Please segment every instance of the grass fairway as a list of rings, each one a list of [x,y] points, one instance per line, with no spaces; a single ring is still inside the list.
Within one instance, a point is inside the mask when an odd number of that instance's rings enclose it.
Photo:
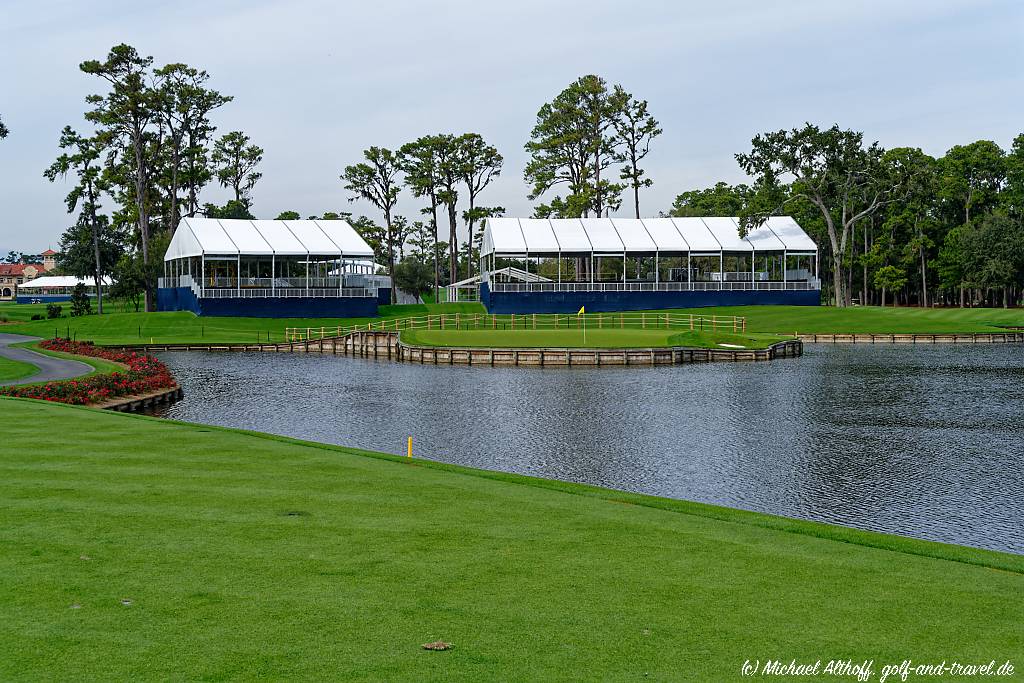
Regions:
[[[0,381],[18,380],[29,376],[37,372],[37,368],[33,365],[23,362],[9,359],[4,357],[0,357]]]
[[[5,446],[0,452],[0,680],[272,679],[363,680],[734,680],[745,659],[875,658],[876,662],[1020,660],[1024,557],[923,542],[694,504],[381,455],[234,431],[22,400],[0,399]],[[425,652],[419,645],[441,639],[455,644],[449,652]]]
[[[711,332],[647,329],[587,329],[585,340],[581,329],[521,330],[433,330],[415,329],[401,331],[401,340],[406,343],[425,346],[491,348],[654,348],[679,346],[702,348],[722,348],[723,344],[746,348],[765,348],[786,338],[785,336],[747,333]]]

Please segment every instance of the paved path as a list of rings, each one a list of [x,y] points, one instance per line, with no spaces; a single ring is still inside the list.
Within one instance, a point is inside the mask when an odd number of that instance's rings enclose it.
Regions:
[[[39,353],[28,349],[10,347],[11,344],[37,340],[37,337],[0,333],[0,356],[15,360],[29,363],[39,368],[38,372],[30,376],[16,380],[0,381],[0,386],[4,386],[73,378],[92,372],[93,368],[86,363],[58,358]]]

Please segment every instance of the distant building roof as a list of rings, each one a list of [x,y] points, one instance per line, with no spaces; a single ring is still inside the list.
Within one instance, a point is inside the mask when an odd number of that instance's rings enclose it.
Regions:
[[[0,264],[0,276],[12,276],[23,275],[26,268],[32,267],[38,272],[46,272],[45,267],[41,264],[34,263],[30,264],[17,263],[15,264]]]
[[[46,251],[42,252],[41,256],[45,256],[56,255],[59,253],[51,249],[47,249]]]

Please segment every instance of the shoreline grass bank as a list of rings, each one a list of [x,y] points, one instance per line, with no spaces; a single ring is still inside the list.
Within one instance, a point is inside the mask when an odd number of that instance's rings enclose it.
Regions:
[[[902,658],[1019,659],[1024,557],[651,497],[245,432],[24,400],[1,399],[8,447],[0,456],[0,604],[6,619],[0,634],[0,677],[77,678],[318,678],[368,680],[594,679],[717,680],[737,678],[745,658]],[[439,639],[455,645],[446,653],[424,652],[419,645]]]

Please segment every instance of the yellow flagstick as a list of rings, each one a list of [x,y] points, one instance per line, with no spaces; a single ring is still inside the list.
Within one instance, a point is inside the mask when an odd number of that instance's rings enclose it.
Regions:
[[[412,436],[409,436],[407,443],[407,458],[412,458],[413,440]]]
[[[585,331],[586,333],[585,318],[585,306],[581,306],[577,314],[578,317],[582,316],[582,326],[583,342],[585,346],[586,340],[586,336]]]

